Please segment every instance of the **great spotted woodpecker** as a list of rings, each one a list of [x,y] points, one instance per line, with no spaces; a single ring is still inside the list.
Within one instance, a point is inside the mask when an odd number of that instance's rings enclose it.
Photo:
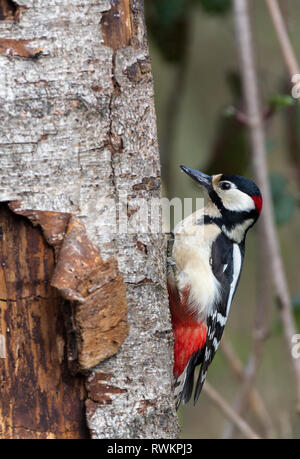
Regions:
[[[262,198],[259,188],[250,180],[242,176],[222,174],[210,176],[196,170],[181,165],[182,170],[199,183],[207,193],[208,197],[207,205],[183,220],[175,227],[171,242],[171,255],[169,252],[168,288],[174,338],[174,364],[175,394],[178,409],[181,400],[185,403],[189,401],[193,391],[195,366],[201,365],[194,393],[194,405],[198,398],[205,380],[208,368],[218,348],[227,319],[232,300],[239,281],[244,257],[246,232],[254,225],[262,209]]]

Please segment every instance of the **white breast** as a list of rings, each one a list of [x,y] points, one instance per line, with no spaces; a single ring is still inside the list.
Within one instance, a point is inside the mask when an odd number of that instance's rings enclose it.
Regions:
[[[173,249],[173,257],[176,264],[176,282],[179,292],[183,290],[188,284],[190,288],[191,310],[197,316],[198,320],[202,320],[206,318],[210,311],[215,301],[218,301],[220,294],[220,284],[213,274],[210,263],[211,245],[221,231],[216,225],[197,225],[196,222],[203,217],[203,208],[190,216],[178,224],[174,230],[175,238]]]

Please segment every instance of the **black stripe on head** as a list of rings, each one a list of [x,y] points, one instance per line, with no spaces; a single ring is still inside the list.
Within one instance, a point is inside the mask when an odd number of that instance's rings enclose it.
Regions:
[[[237,175],[225,174],[223,174],[220,179],[220,183],[222,181],[229,181],[233,183],[237,186],[238,189],[247,194],[250,196],[261,196],[261,194],[260,190],[256,184],[248,178]]]
[[[213,188],[212,190],[209,191],[209,196],[213,203],[214,203],[221,213],[223,212],[225,208],[224,207],[222,201],[220,197]]]

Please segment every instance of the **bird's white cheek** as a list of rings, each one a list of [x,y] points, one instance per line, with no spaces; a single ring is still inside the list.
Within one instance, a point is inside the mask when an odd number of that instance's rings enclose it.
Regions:
[[[250,211],[255,209],[255,204],[252,198],[247,194],[237,189],[233,189],[231,190],[225,191],[219,194],[222,200],[224,207],[229,210],[234,211]]]

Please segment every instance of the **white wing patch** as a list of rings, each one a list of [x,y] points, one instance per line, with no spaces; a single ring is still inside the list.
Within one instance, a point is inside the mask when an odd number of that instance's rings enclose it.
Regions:
[[[215,337],[213,340],[213,345],[215,353],[216,352],[218,348],[219,344],[219,342]]]
[[[217,322],[221,325],[219,326],[224,327],[226,323],[227,319],[227,315],[225,316],[224,317],[221,313],[217,313]],[[227,307],[228,309],[228,305],[227,303]]]
[[[241,269],[242,263],[242,258],[241,253],[239,247],[235,242],[233,245],[233,276],[232,281],[230,286],[230,290],[228,298],[226,311],[226,315],[228,318],[228,315],[233,296],[239,277]]]

